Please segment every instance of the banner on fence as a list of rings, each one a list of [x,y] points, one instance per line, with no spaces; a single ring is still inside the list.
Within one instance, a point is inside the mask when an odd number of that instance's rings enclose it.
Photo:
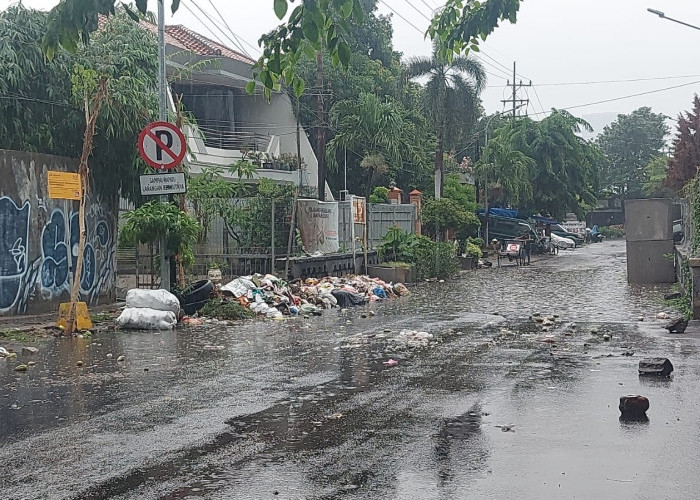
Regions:
[[[352,219],[355,224],[366,224],[366,199],[363,197],[351,196],[352,204],[351,203],[352,210]]]
[[[327,253],[334,253],[339,251],[338,225],[338,202],[321,202],[317,200],[307,199],[299,199],[297,202],[297,208],[298,226],[301,233],[302,243],[306,252],[312,254],[316,252]]]
[[[564,229],[572,233],[581,234],[585,234],[586,230],[586,223],[584,222],[572,221],[568,221],[561,224]]]

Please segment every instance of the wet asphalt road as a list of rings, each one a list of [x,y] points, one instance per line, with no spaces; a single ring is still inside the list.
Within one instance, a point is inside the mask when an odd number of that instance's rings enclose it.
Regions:
[[[165,333],[102,333],[90,339],[55,340],[42,347],[28,373],[14,373],[15,362],[0,360],[0,499],[125,498],[309,499],[362,498],[430,499],[503,498],[551,499],[698,498],[700,453],[698,386],[700,379],[700,334],[668,335],[654,316],[664,309],[661,287],[631,288],[626,283],[624,241],[590,245],[535,262],[531,267],[481,270],[449,283],[420,284],[409,298],[371,306],[378,315],[362,319],[363,308],[344,316],[336,309],[319,318],[191,328]],[[640,393],[651,400],[648,423],[619,422],[618,396]],[[670,356],[676,369],[672,380],[642,380],[636,375],[639,358],[652,355]],[[425,330],[436,336],[429,347],[405,350],[391,341],[401,329]],[[555,329],[544,333],[528,318],[534,312],[559,315]],[[390,356],[400,361],[395,368],[382,365]],[[609,343],[601,339],[606,331],[613,336]]]

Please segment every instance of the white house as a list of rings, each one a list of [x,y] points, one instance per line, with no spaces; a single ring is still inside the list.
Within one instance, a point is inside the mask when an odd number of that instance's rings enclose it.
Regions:
[[[186,125],[183,131],[187,137],[190,153],[187,158],[190,173],[197,174],[207,167],[227,167],[243,157],[243,151],[263,153],[264,160],[256,175],[281,182],[290,182],[317,189],[318,162],[304,129],[300,128],[299,148],[305,164],[302,170],[284,168],[271,160],[284,154],[297,155],[297,121],[292,100],[286,92],[273,93],[269,103],[260,93],[249,95],[244,88],[252,78],[252,67],[255,61],[246,56],[180,25],[165,27],[167,66],[170,84],[170,106],[174,109],[172,95],[182,96],[184,108],[194,116],[197,125]],[[149,30],[156,32],[155,25],[141,23]],[[330,189],[326,186],[326,199],[333,200]]]

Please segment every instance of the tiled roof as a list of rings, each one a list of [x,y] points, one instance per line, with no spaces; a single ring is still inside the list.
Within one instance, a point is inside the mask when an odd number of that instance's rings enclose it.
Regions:
[[[219,56],[239,61],[251,65],[255,63],[251,58],[197,33],[182,25],[171,25],[165,27],[165,40],[166,44],[190,51],[195,54],[201,56]],[[141,21],[139,25],[157,35],[157,26],[145,21]],[[99,27],[102,28],[107,19],[103,16],[99,17]]]

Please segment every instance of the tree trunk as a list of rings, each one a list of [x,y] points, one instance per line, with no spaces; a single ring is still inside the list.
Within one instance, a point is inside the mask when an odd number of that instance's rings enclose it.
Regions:
[[[435,158],[435,198],[440,199],[443,194],[444,175],[443,140],[443,128],[441,125],[438,129]]]
[[[186,276],[182,257],[178,252],[175,256],[176,264],[177,285],[181,290],[185,288],[186,284]],[[182,96],[180,95],[176,97],[176,125],[181,131],[184,121],[182,111]],[[184,193],[179,195],[179,210],[187,215],[186,196]],[[177,172],[184,172],[184,162],[177,166]]]
[[[80,284],[84,261],[84,253],[87,239],[85,217],[87,196],[89,191],[89,171],[88,161],[93,149],[93,140],[95,135],[96,123],[102,104],[106,100],[108,90],[107,85],[108,81],[106,77],[101,77],[97,92],[91,99],[85,96],[85,111],[86,125],[84,133],[83,144],[79,164],[78,172],[80,176],[81,190],[79,213],[79,242],[76,266],[73,272],[73,280],[71,290],[71,307],[66,330],[66,334],[72,334],[75,321],[75,304],[79,301]]]

